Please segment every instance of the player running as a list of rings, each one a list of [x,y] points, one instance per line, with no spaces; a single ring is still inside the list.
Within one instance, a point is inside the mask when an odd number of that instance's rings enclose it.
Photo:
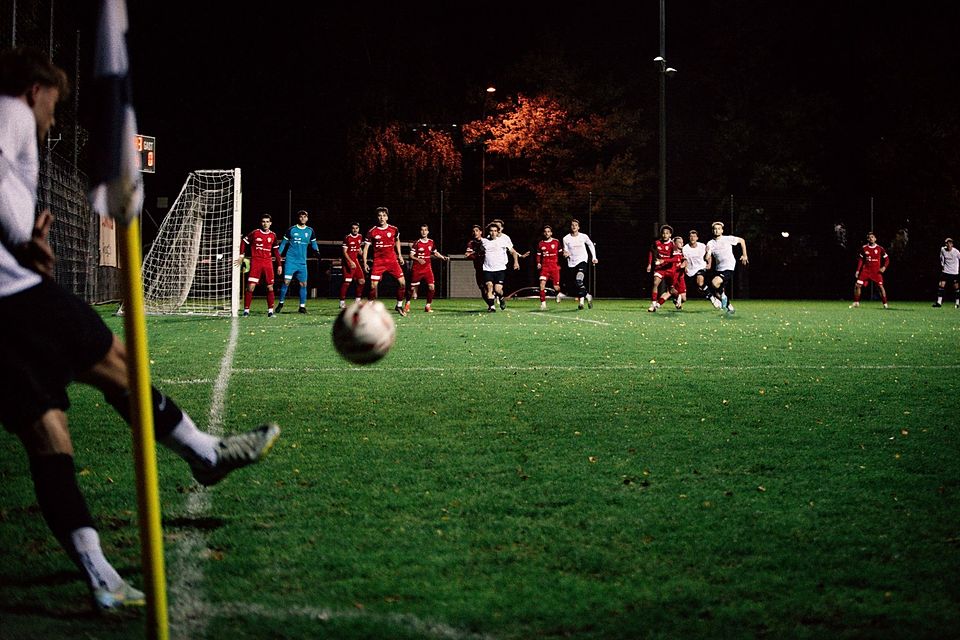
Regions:
[[[660,236],[651,246],[648,261],[647,272],[653,272],[653,279],[651,295],[651,303],[647,311],[652,313],[657,311],[670,297],[679,295],[676,283],[678,276],[678,265],[683,256],[681,252],[678,257],[676,250],[676,246],[672,238],[673,228],[667,224],[663,224],[659,230]],[[661,283],[666,287],[663,294],[658,294]]]
[[[366,282],[360,256],[363,246],[364,240],[360,232],[360,226],[357,221],[351,224],[351,231],[344,239],[342,246],[342,267],[343,279],[340,290],[339,301],[339,308],[345,308],[345,301],[348,290],[352,282],[356,280],[355,301],[360,302],[364,286]]]
[[[514,248],[509,238],[501,235],[500,226],[492,221],[487,227],[489,238],[480,238],[484,248],[484,263],[483,267],[486,292],[485,300],[488,305],[488,312],[495,312],[498,298],[501,311],[505,309],[506,305],[503,295],[503,286],[508,265],[509,255],[513,255],[513,270],[519,270],[519,255]]]
[[[883,274],[889,266],[890,261],[889,256],[884,248],[877,244],[875,232],[871,231],[867,234],[867,244],[863,245],[858,255],[858,261],[852,308],[860,307],[861,290],[863,285],[871,281],[876,283],[879,289],[883,308],[888,309],[888,301],[883,281]]]
[[[419,286],[422,282],[427,284],[427,296],[424,312],[429,313],[433,312],[431,307],[435,289],[435,281],[431,259],[435,257],[447,261],[448,257],[443,255],[436,250],[434,241],[429,236],[429,226],[423,223],[420,228],[420,238],[411,245],[410,252],[412,263],[410,285],[404,310],[409,313],[411,299],[416,300]]]
[[[580,222],[576,219],[572,219],[570,225],[570,231],[563,239],[563,256],[567,258],[567,262],[572,274],[571,282],[574,286],[578,308],[582,310],[585,302],[592,309],[592,296],[587,289],[587,277],[588,261],[596,265],[598,261],[594,243],[586,234],[580,233]]]
[[[743,250],[740,261],[744,266],[749,263],[746,244],[743,238],[730,235],[723,235],[724,226],[722,222],[718,221],[711,224],[713,237],[707,244],[707,249],[715,269],[711,282],[713,293],[711,301],[714,305],[732,315],[735,311],[730,299],[732,292],[730,285],[737,262],[733,253],[733,247],[739,244]]]
[[[955,298],[955,308],[960,309],[960,251],[954,247],[953,239],[948,237],[944,242],[944,246],[941,248],[939,257],[941,266],[941,273],[938,283],[938,296],[936,302],[931,305],[935,308],[941,307],[947,285],[951,283]]]
[[[364,267],[370,275],[371,284],[368,296],[368,300],[377,300],[378,286],[384,273],[392,275],[398,282],[395,310],[402,316],[408,315],[404,309],[404,297],[406,282],[402,269],[403,261],[397,227],[388,224],[389,212],[387,207],[380,207],[376,209],[378,224],[368,231],[363,247],[363,261]],[[374,248],[372,269],[369,264],[368,255],[368,250],[371,244]]]
[[[706,245],[698,242],[698,234],[697,230],[691,230],[688,235],[688,242],[683,248],[682,252],[686,263],[685,274],[688,286],[696,287],[706,300],[710,301],[710,293],[706,281],[706,272],[711,268],[710,261],[710,256],[707,252]]]
[[[473,225],[472,230],[472,237],[468,242],[464,255],[473,262],[476,282],[482,299],[486,302],[486,289],[483,271],[483,267],[485,256],[485,250],[483,244],[483,229],[478,225]]]
[[[558,304],[560,299],[560,267],[558,259],[561,252],[560,241],[553,237],[551,225],[544,225],[543,230],[543,239],[539,241],[536,254],[537,266],[539,273],[539,284],[540,310],[546,310],[546,286],[549,281],[555,290]]]
[[[298,223],[289,228],[279,246],[278,252],[282,257],[286,248],[285,261],[284,282],[281,289],[279,302],[276,308],[276,313],[281,313],[289,286],[294,277],[298,277],[300,306],[298,312],[306,315],[307,283],[308,279],[307,260],[308,248],[319,254],[319,248],[313,229],[307,225],[309,215],[306,210],[299,210],[298,215]]]
[[[251,266],[248,275],[248,287],[245,293],[243,317],[249,316],[253,293],[261,277],[263,277],[267,288],[268,317],[274,317],[274,286],[273,257],[277,262],[277,276],[282,274],[281,256],[278,252],[276,234],[270,230],[272,223],[272,216],[268,214],[263,214],[260,221],[262,226],[243,237],[240,244],[240,255],[235,261],[235,266],[239,266],[243,263],[246,247],[251,247]]]

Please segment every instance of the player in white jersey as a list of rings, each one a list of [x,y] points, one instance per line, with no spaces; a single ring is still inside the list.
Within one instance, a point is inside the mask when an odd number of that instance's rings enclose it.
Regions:
[[[587,282],[588,261],[595,265],[599,262],[594,244],[587,234],[580,233],[580,222],[576,219],[572,219],[570,225],[570,232],[562,239],[563,249],[563,256],[567,259],[567,263],[571,273],[570,282],[574,291],[578,305],[578,309],[583,309],[585,301],[591,310],[593,297],[588,291]]]
[[[729,301],[732,293],[730,285],[737,262],[732,251],[734,246],[740,245],[742,249],[741,264],[745,266],[749,263],[746,244],[743,238],[730,235],[723,235],[724,226],[722,222],[716,221],[711,224],[713,237],[706,245],[712,261],[714,274],[710,282],[713,290],[714,305],[725,310],[728,314],[733,314],[735,310]]]
[[[38,176],[38,139],[45,139],[55,120],[55,106],[69,91],[66,74],[52,63],[48,54],[29,47],[0,52],[0,355],[0,424],[18,437],[26,452],[39,510],[52,533],[87,581],[94,606],[101,611],[145,605],[145,594],[128,584],[105,557],[95,523],[76,480],[75,451],[66,412],[71,403],[66,388],[76,380],[96,387],[126,422],[131,420],[129,376],[125,346],[86,303],[53,281],[55,257],[47,239],[53,215],[47,210],[35,217]],[[268,424],[247,433],[220,437],[201,431],[173,400],[152,388],[153,429],[157,441],[174,451],[189,464],[198,483],[214,485],[232,470],[258,461],[276,440],[280,428]],[[4,545],[27,544],[13,535],[4,539]]]
[[[686,262],[685,275],[691,285],[696,287],[701,293],[705,299],[710,300],[710,292],[706,280],[707,271],[711,269],[712,260],[705,244],[698,242],[698,230],[690,230],[688,236],[689,242],[682,248],[683,256]]]
[[[496,312],[495,306],[498,299],[501,310],[505,309],[506,304],[503,295],[503,286],[510,254],[513,258],[513,270],[519,270],[519,255],[514,248],[509,237],[501,235],[500,226],[492,221],[487,227],[489,237],[481,238],[484,249],[484,261],[483,268],[486,291],[486,301],[488,305],[488,312]]]
[[[940,251],[941,274],[938,283],[938,296],[936,302],[931,306],[938,308],[942,306],[943,298],[948,284],[952,286],[955,299],[955,308],[960,309],[960,250],[954,247],[953,239],[949,237],[945,239],[944,244]]]

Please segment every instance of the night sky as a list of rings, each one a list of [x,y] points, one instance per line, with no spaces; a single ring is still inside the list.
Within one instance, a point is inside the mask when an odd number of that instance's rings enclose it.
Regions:
[[[140,130],[158,138],[158,174],[147,178],[148,194],[174,196],[190,169],[243,167],[245,203],[255,208],[277,206],[278,194],[309,191],[334,193],[348,179],[345,134],[357,121],[463,122],[477,117],[483,87],[494,82],[501,96],[536,87],[540,79],[522,77],[516,63],[531,55],[561,55],[597,80],[626,88],[630,101],[649,112],[649,130],[656,132],[658,76],[652,61],[659,49],[658,1],[634,3],[589,3],[562,11],[555,3],[481,3],[474,6],[429,3],[351,4],[344,8],[277,2],[239,9],[235,3],[130,2],[131,60]],[[699,172],[711,159],[703,142],[715,120],[726,117],[732,95],[751,105],[766,99],[821,110],[828,139],[810,140],[810,154],[820,154],[825,181],[834,189],[862,193],[889,186],[889,176],[872,175],[861,159],[865,149],[889,142],[906,167],[890,168],[891,175],[905,175],[916,162],[929,162],[930,150],[909,148],[913,123],[922,119],[925,127],[956,129],[959,9],[939,2],[667,1],[667,62],[681,71],[668,85],[670,190],[681,193],[697,191]]]

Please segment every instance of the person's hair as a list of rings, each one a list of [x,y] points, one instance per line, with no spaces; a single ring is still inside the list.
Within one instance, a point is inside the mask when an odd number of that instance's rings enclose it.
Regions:
[[[271,214],[267,213],[265,213],[261,215],[259,219],[262,221],[264,218],[271,220],[272,223],[272,218]]]
[[[299,210],[297,214],[299,218],[300,215],[307,215],[309,218],[309,213],[305,210]]]
[[[697,230],[693,229],[691,229],[688,235],[691,234],[695,235],[699,235]]]
[[[381,212],[387,213],[389,216],[389,210],[388,208],[384,206],[379,206],[381,207],[377,207],[375,212],[378,214]]]
[[[575,219],[571,219],[570,224],[576,223],[576,224],[580,225],[580,221],[578,219],[574,218]]]
[[[355,226],[359,228],[360,227],[360,223],[358,222],[352,222],[351,225],[351,227]]]
[[[670,231],[672,236],[674,230],[673,230],[672,226],[668,224],[665,224],[660,226],[659,231],[662,235],[662,232],[666,229]]]
[[[497,229],[498,231],[502,228],[494,222],[492,222],[487,225],[487,229]]]
[[[873,231],[868,231],[866,235],[867,237],[872,236],[870,235],[876,236],[875,232]]]
[[[724,226],[723,222],[719,221],[714,221],[716,222],[711,223],[711,228],[718,225],[722,228],[724,227]]]
[[[551,231],[553,230],[551,225],[547,224],[542,227],[542,230],[550,229]]]
[[[472,229],[477,229],[482,231],[484,229],[479,225],[474,225],[473,224]]]
[[[420,226],[421,230],[423,228],[429,228],[429,225],[426,223],[422,223]]]
[[[17,97],[26,94],[33,84],[38,83],[46,87],[57,87],[60,101],[64,100],[69,94],[69,84],[66,73],[52,62],[47,54],[41,50],[30,47],[20,47],[15,49],[5,50],[0,54],[0,94]]]

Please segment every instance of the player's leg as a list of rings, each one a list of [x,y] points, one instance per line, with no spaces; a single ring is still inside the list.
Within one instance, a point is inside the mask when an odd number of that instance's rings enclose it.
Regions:
[[[495,286],[493,280],[485,275],[486,280],[485,283],[485,295],[484,300],[488,307],[488,312],[495,312]]]
[[[586,279],[586,263],[579,263],[576,268],[575,279],[576,293],[578,305],[578,309],[583,309],[587,294]]]
[[[243,316],[249,316],[254,291],[259,281],[262,265],[257,261],[253,261],[251,264],[251,268],[248,274],[248,286],[244,298],[244,305]]]
[[[953,288],[955,300],[955,308],[960,309],[960,276],[953,276]]]
[[[428,282],[427,285],[426,302],[424,311],[428,313],[432,313],[432,302],[434,298],[435,292],[435,284],[432,282]]]
[[[378,288],[381,278],[381,274],[375,274],[371,273],[370,280],[370,288],[368,294],[368,300],[372,301],[377,300],[378,296]]]
[[[339,300],[339,307],[342,308],[346,307],[345,302],[346,296],[353,279],[352,280],[351,274],[347,273],[344,277],[340,287]],[[360,287],[358,283],[357,292],[359,295]]]
[[[852,308],[859,307],[860,303],[863,282],[858,276],[855,282],[854,290],[853,295],[853,301],[851,305]]]
[[[876,281],[880,294],[883,308],[888,308],[888,301],[886,292],[881,278],[880,280]]]
[[[539,275],[539,291],[540,309],[542,310],[546,309],[546,293],[547,275]]]
[[[946,283],[946,279],[941,278],[938,282],[937,298],[935,304],[934,302],[933,307],[941,307],[943,300],[945,292]]]

